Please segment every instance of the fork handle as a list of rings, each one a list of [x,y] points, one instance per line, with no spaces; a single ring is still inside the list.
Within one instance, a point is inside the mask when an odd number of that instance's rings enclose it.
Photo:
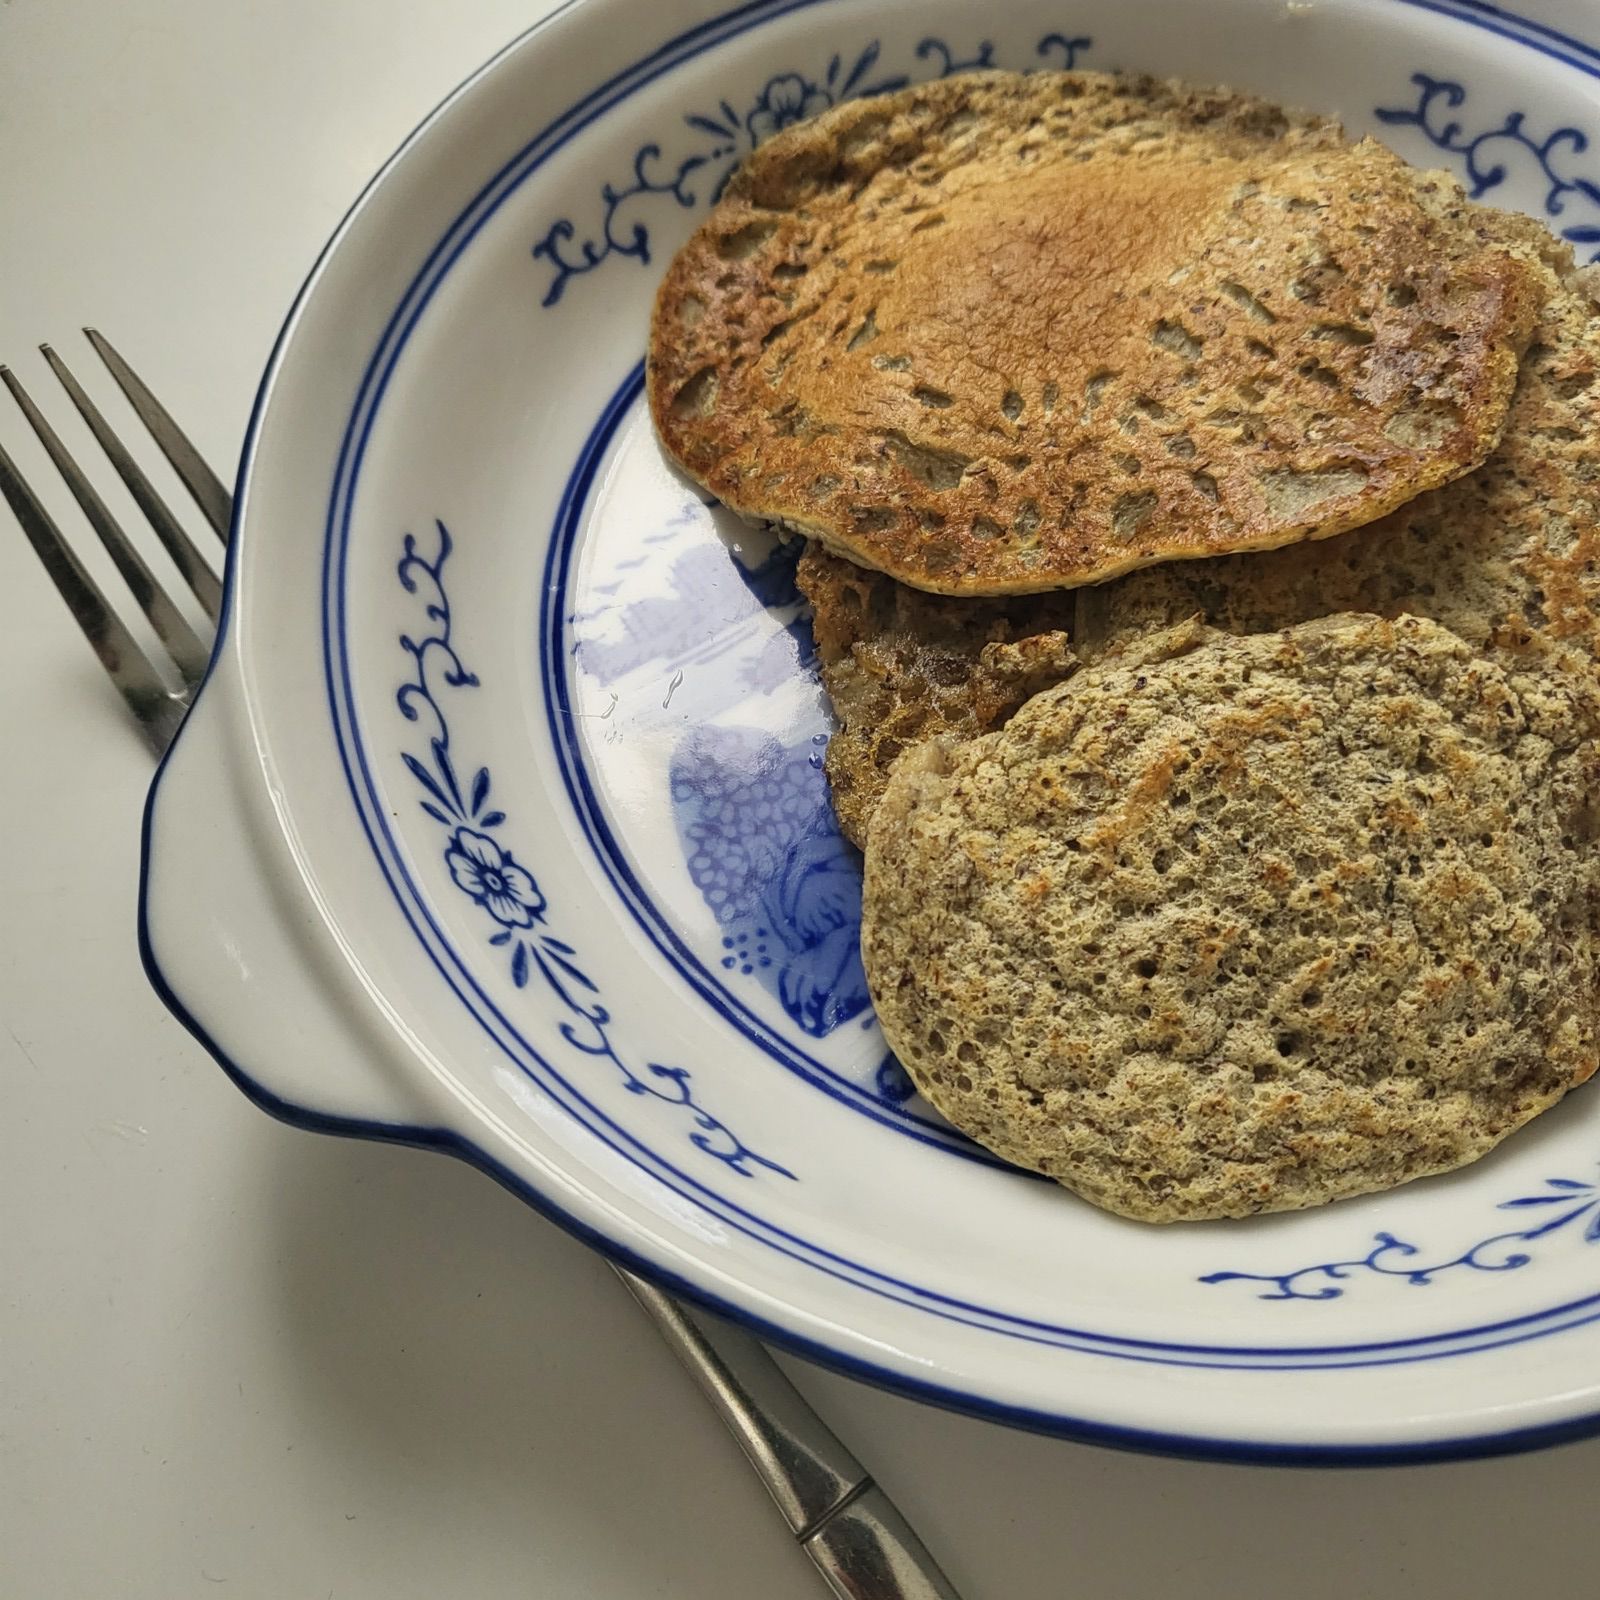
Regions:
[[[750,1461],[801,1546],[839,1600],[960,1600],[960,1596],[892,1501],[793,1386],[761,1343],[744,1330],[686,1305],[618,1267],[619,1276],[705,1394]]]

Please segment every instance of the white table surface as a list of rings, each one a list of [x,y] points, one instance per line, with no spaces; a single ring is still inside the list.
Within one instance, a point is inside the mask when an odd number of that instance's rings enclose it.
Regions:
[[[326,1139],[277,1126],[246,1103],[147,989],[133,941],[137,827],[150,761],[59,602],[0,508],[0,1595],[22,1600],[402,1600],[409,1596],[815,1600],[820,1587],[696,1393],[601,1263],[484,1178],[439,1156]],[[0,0],[0,355],[61,415],[35,343],[50,338],[90,367],[77,328],[93,320],[123,348],[220,468],[235,461],[260,367],[301,275],[363,181],[436,100],[545,8],[541,0],[399,5],[383,0]],[[1497,1462],[1368,1471],[1298,1471],[1193,1465],[1063,1444],[937,1413],[789,1361],[801,1385],[922,1529],[970,1600],[1354,1600],[1364,1596],[1467,1600],[1533,1592],[1576,1599],[1600,1592],[1600,1441]],[[0,396],[0,438],[41,483],[48,471]]]

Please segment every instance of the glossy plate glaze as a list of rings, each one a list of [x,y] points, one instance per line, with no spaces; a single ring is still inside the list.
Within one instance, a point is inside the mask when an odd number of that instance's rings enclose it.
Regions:
[[[1574,33],[1469,1],[1021,0],[987,14],[958,3],[759,0],[730,11],[692,0],[585,0],[513,44],[428,120],[365,193],[296,303],[264,383],[243,469],[225,632],[207,688],[151,793],[142,932],[152,980],[249,1094],[297,1123],[442,1147],[476,1162],[596,1245],[802,1351],[906,1392],[1035,1427],[1198,1454],[1320,1459],[1417,1457],[1519,1447],[1600,1426],[1600,1098],[1586,1089],[1468,1171],[1307,1214],[1157,1230],[1117,1220],[989,1159],[918,1101],[875,1030],[856,949],[860,863],[833,826],[819,760],[829,727],[793,578],[793,553],[721,514],[662,462],[640,400],[640,360],[655,277],[745,151],[773,132],[842,98],[976,65],[1130,67],[1227,82],[1340,114],[1419,161],[1449,166],[1482,198],[1543,214],[1587,256],[1600,250],[1600,51]]]

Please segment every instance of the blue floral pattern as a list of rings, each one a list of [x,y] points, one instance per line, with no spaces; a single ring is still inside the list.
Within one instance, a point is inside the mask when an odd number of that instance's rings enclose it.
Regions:
[[[878,74],[882,43],[872,39],[847,64],[844,56],[835,52],[820,75],[812,77],[793,69],[771,76],[743,113],[725,98],[713,109],[684,114],[683,122],[697,137],[695,149],[673,161],[664,157],[661,142],[647,142],[635,152],[630,179],[621,185],[605,182],[600,189],[601,217],[595,234],[580,240],[571,218],[558,218],[531,247],[531,254],[554,269],[542,302],[548,308],[561,300],[571,280],[617,256],[648,264],[652,259],[648,218],[656,203],[669,200],[684,209],[695,207],[703,196],[716,200],[736,166],[750,150],[785,128],[847,99],[901,89],[912,80],[909,72]],[[971,55],[961,57],[943,40],[930,37],[919,42],[914,55],[938,76],[995,65],[993,42],[983,40]],[[1053,68],[1070,69],[1093,43],[1089,37],[1053,32],[1039,40],[1035,56]]]
[[[1417,72],[1409,80],[1418,92],[1415,106],[1379,107],[1374,114],[1387,125],[1418,128],[1437,149],[1460,158],[1469,196],[1476,200],[1500,186],[1510,174],[1506,161],[1533,159],[1547,188],[1543,207],[1550,218],[1564,217],[1573,201],[1594,214],[1591,220],[1569,223],[1559,229],[1561,236],[1574,245],[1597,247],[1588,259],[1600,261],[1600,180],[1563,170],[1557,163],[1586,154],[1591,142],[1586,132],[1571,126],[1560,126],[1541,138],[1528,132],[1525,112],[1511,112],[1499,125],[1469,136],[1462,123],[1450,114],[1463,109],[1469,95],[1462,84]]]
[[[861,886],[859,856],[838,832],[820,763],[820,737],[810,748],[787,749],[759,729],[699,729],[684,738],[671,763],[671,790],[677,824],[690,876],[721,930],[720,966],[731,974],[756,978],[777,997],[786,1014],[806,1035],[821,1038],[866,1010],[869,1000],[859,949]]]
[[[443,573],[453,545],[447,528],[438,522],[438,553],[430,558],[420,553],[413,535],[406,534],[396,576],[406,593],[423,597],[427,632],[400,635],[400,647],[411,660],[411,673],[395,693],[401,715],[427,732],[426,755],[403,750],[401,760],[420,789],[419,808],[446,831],[441,855],[456,887],[491,919],[487,943],[506,952],[514,986],[525,989],[535,977],[568,1015],[558,1029],[565,1043],[583,1055],[609,1063],[629,1092],[683,1109],[691,1119],[690,1143],[745,1178],[762,1171],[794,1179],[794,1172],[753,1150],[699,1102],[688,1069],[649,1062],[637,1072],[623,1057],[611,1035],[612,1017],[574,947],[547,930],[549,904],[535,878],[497,837],[508,821],[506,813],[492,802],[492,776],[485,766],[463,783],[452,748],[445,692],[477,688],[481,681],[464,663],[453,638],[453,617]]]
[[[1324,1301],[1343,1298],[1346,1282],[1363,1273],[1420,1287],[1431,1285],[1442,1274],[1459,1269],[1483,1272],[1510,1272],[1530,1265],[1536,1257],[1522,1246],[1538,1244],[1558,1234],[1579,1237],[1588,1245],[1600,1244],[1600,1181],[1550,1178],[1540,1192],[1499,1203],[1498,1210],[1518,1213],[1530,1219],[1526,1226],[1496,1232],[1452,1256],[1430,1261],[1422,1249],[1387,1232],[1375,1233],[1373,1247],[1364,1255],[1306,1266],[1279,1274],[1220,1271],[1201,1277],[1202,1284],[1245,1282],[1264,1286],[1256,1298],[1275,1301],[1301,1300]]]
[[[462,826],[457,829],[444,856],[457,886],[505,928],[528,928],[542,920],[546,902],[534,879],[489,837]]]

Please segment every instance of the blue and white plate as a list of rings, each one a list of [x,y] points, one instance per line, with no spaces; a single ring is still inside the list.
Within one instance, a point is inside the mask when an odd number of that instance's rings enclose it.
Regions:
[[[521,38],[431,116],[354,207],[297,302],[265,379],[244,466],[224,641],[202,698],[152,792],[143,923],[150,973],[170,1003],[253,1098],[300,1124],[437,1146],[470,1159],[601,1249],[819,1359],[917,1396],[1064,1433],[1212,1455],[1332,1458],[1435,1455],[1514,1447],[1600,1427],[1600,1094],[1584,1090],[1470,1170],[1306,1214],[1159,1229],[1121,1221],[994,1161],[915,1098],[875,1027],[858,956],[859,860],[835,829],[819,762],[829,727],[788,551],[722,514],[662,461],[641,400],[641,358],[656,277],[745,152],[766,136],[841,99],[979,65],[1127,67],[1230,83],[1331,112],[1460,177],[1475,196],[1541,214],[1588,256],[1600,248],[1600,26],[1586,0],[1543,0],[1536,15],[1470,0],[869,0],[585,0]]]

